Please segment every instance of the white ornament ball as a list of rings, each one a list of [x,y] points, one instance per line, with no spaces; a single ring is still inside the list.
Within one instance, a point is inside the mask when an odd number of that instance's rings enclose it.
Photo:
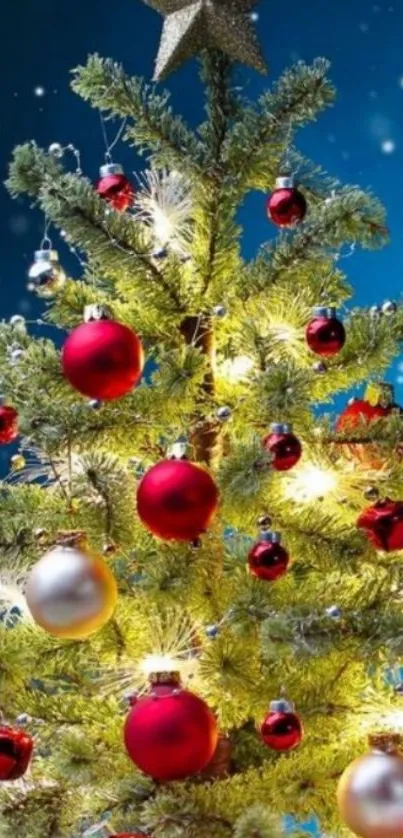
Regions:
[[[375,749],[370,753],[357,759],[351,763],[343,774],[339,783],[337,795],[339,811],[342,820],[354,833],[362,838],[396,838],[403,834],[403,757],[399,754]]]
[[[64,638],[77,639],[86,637],[102,627],[112,616],[117,600],[117,588],[115,579],[104,559],[81,546],[57,546],[45,554],[33,567],[28,578],[26,590],[26,600],[35,622],[52,635]]]

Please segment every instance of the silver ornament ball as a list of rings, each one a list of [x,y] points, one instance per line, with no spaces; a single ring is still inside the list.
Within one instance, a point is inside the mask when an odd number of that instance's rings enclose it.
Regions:
[[[28,577],[26,592],[26,600],[35,622],[51,634],[60,637],[74,639],[86,637],[103,626],[112,615],[116,604],[117,596],[116,582],[113,575],[101,557],[82,548],[58,545],[48,552],[34,565]]]
[[[382,308],[382,313],[387,316],[390,316],[396,313],[397,309],[397,305],[396,302],[388,300],[383,303]]]
[[[231,408],[228,406],[223,406],[217,409],[217,419],[222,422],[228,421],[231,418],[232,412]]]
[[[213,311],[213,315],[218,318],[223,318],[227,315],[227,310],[225,306],[223,305],[218,305],[214,307]]]
[[[26,333],[26,321],[24,316],[16,314],[11,317],[9,322],[12,328],[21,332]]]
[[[51,143],[48,149],[49,154],[58,159],[62,158],[64,153],[64,150],[61,144],[57,142],[52,142],[54,143]]]
[[[59,262],[58,251],[51,249],[42,249],[35,252],[34,261],[28,271],[28,277],[30,281],[28,286],[29,290],[33,290],[42,298],[50,298],[60,291],[64,284],[66,279],[65,273]]]
[[[374,305],[370,307],[369,312],[370,316],[372,319],[376,319],[380,317],[382,312],[381,308],[377,305]]]
[[[375,749],[370,753],[357,759],[347,767],[339,783],[337,795],[339,810],[342,819],[354,833],[362,838],[395,838],[403,834],[403,757],[396,753],[389,753],[382,750]]]

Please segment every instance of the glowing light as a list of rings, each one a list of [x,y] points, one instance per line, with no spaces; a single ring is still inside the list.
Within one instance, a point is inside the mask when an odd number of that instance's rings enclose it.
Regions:
[[[137,218],[150,228],[152,233],[155,247],[162,248],[168,246],[182,257],[187,256],[191,238],[192,200],[188,182],[181,173],[175,170],[169,171],[165,170],[160,171],[154,170],[146,171],[141,180],[142,189],[137,193],[134,207]]]
[[[233,359],[227,359],[220,364],[219,371],[223,378],[225,378],[230,381],[236,382],[246,378],[253,368],[254,364],[253,360],[249,356],[243,355],[244,356],[239,356]]]
[[[34,88],[34,94],[35,96],[40,98],[44,96],[46,92],[44,87],[40,85],[39,85]]]
[[[330,469],[325,469],[315,465],[307,463],[302,465],[290,476],[289,481],[284,488],[284,493],[287,498],[302,503],[308,503],[326,497],[336,489],[338,481],[336,472]]]
[[[293,326],[287,323],[283,322],[275,322],[270,325],[270,334],[275,342],[285,342],[288,344],[296,340],[299,344],[299,333],[297,329]]]

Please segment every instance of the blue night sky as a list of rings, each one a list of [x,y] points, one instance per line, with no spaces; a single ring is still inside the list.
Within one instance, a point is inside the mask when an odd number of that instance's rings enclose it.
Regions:
[[[368,304],[400,296],[403,255],[402,233],[403,225],[402,176],[403,160],[403,58],[401,46],[403,27],[403,5],[382,0],[375,4],[364,0],[329,2],[322,0],[288,0],[288,4],[264,0],[256,7],[259,14],[257,29],[271,70],[268,79],[241,68],[238,75],[252,99],[296,59],[310,60],[321,54],[332,61],[331,76],[338,90],[337,103],[314,124],[300,133],[297,142],[300,148],[342,181],[370,186],[386,205],[392,241],[387,249],[374,253],[360,253],[342,263],[356,291],[356,302]],[[52,142],[73,143],[81,150],[84,173],[95,179],[104,154],[98,115],[69,90],[69,69],[85,61],[87,54],[94,51],[122,62],[129,73],[151,76],[161,25],[161,17],[139,0],[122,0],[114,5],[102,0],[60,0],[56,3],[7,3],[1,58],[3,120],[0,132],[0,156],[3,176],[14,144],[33,138],[46,147]],[[0,208],[2,317],[18,312],[37,317],[42,305],[26,290],[26,271],[34,249],[39,245],[42,223],[39,214],[30,210],[27,201],[12,202],[3,190]],[[201,116],[202,94],[193,60],[168,80],[174,108],[195,124]],[[272,233],[264,214],[264,195],[251,195],[240,214],[245,228],[244,249],[248,256]],[[68,269],[77,276],[80,267],[55,234],[54,240]],[[115,154],[129,172],[141,167],[131,151],[121,148]],[[399,385],[397,395],[403,401],[403,384]]]

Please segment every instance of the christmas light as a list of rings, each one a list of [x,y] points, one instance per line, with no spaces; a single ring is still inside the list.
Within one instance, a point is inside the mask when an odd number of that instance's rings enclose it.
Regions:
[[[246,378],[253,368],[254,362],[249,356],[243,355],[232,359],[227,359],[220,364],[218,372],[224,378],[232,382],[240,381]]]
[[[285,497],[290,500],[294,500],[300,503],[309,503],[325,497],[334,492],[338,484],[338,477],[336,472],[330,468],[322,468],[312,463],[305,463],[296,469],[287,481],[284,488]]]
[[[162,248],[168,246],[181,257],[187,256],[191,238],[192,198],[188,182],[181,173],[175,170],[169,171],[165,169],[158,171],[153,169],[145,172],[140,181],[142,187],[136,195],[134,210],[137,218],[150,228],[152,234],[155,248]]]

